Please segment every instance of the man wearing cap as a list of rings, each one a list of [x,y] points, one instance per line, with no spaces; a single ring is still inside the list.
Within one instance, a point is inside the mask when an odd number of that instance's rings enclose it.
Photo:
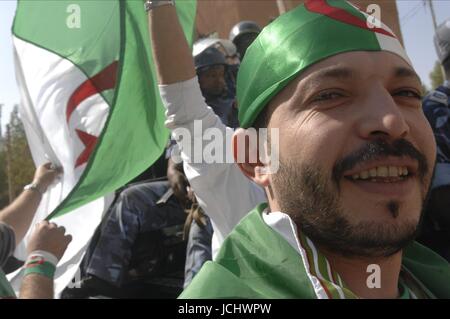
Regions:
[[[235,44],[231,41],[227,39],[213,38],[201,38],[194,43],[193,48],[193,53],[194,57],[198,55],[206,49],[211,47],[215,48],[221,52],[225,57],[226,64],[225,73],[225,79],[227,86],[227,95],[233,99],[235,98],[236,92],[236,86],[237,72],[239,68],[240,61]]]
[[[261,29],[256,22],[252,21],[242,21],[233,26],[230,32],[229,38],[235,45],[239,54],[241,60],[244,58],[246,51],[261,31]]]
[[[423,110],[433,130],[437,145],[437,155],[435,172],[431,188],[430,198],[424,218],[424,225],[422,233],[419,240],[440,254],[450,261],[450,214],[449,210],[450,204],[450,112],[449,108],[450,104],[450,19],[446,19],[438,28],[434,38],[437,53],[445,74],[445,82],[426,96],[423,102]]]
[[[227,63],[224,54],[214,47],[210,47],[194,56],[195,66],[201,91],[207,105],[211,107],[216,115],[221,119],[224,124],[233,127],[237,127],[237,115],[234,111],[235,92],[228,92],[226,80],[226,69]]]
[[[193,298],[450,298],[450,266],[444,259],[414,241],[430,184],[436,156],[436,147],[431,129],[421,109],[421,83],[399,41],[388,27],[368,26],[366,15],[347,2],[307,0],[305,4],[281,16],[264,29],[247,51],[239,72],[237,87],[240,126],[244,128],[269,128],[269,140],[273,129],[279,133],[279,169],[271,172],[263,162],[237,164],[244,175],[264,189],[269,203],[259,205],[245,216],[225,239],[215,261],[206,263],[180,298]],[[194,80],[195,73],[187,44],[181,44],[171,57],[166,55],[174,38],[184,43],[174,7],[161,4],[150,9],[150,24],[162,96],[168,110],[169,124],[176,125],[177,114],[171,114],[177,95],[172,89],[183,89],[184,100],[178,103],[196,113],[203,112],[199,119],[204,121],[210,119],[202,100],[195,97],[199,90]],[[240,189],[243,197],[248,197],[249,184],[225,181],[229,187]],[[237,139],[245,130],[238,130],[232,139]],[[176,67],[169,64],[171,60],[180,61]]]

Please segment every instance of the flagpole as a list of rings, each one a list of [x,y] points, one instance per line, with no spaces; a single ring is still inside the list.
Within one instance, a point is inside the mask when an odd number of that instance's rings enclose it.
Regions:
[[[280,15],[284,14],[286,11],[286,6],[284,2],[284,0],[276,0],[277,5],[279,12]]]
[[[438,26],[437,25],[436,17],[432,0],[428,0],[427,2],[429,6],[432,18],[434,30],[436,34]],[[445,74],[442,64],[441,66],[441,71],[443,78],[445,78]]]
[[[436,33],[437,30],[437,24],[436,17],[434,9],[432,0],[429,0],[428,2],[430,9],[432,17],[434,29]]]

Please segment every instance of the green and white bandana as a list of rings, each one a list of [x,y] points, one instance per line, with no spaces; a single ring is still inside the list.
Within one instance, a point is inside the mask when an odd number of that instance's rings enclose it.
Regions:
[[[304,4],[278,18],[263,30],[247,51],[240,68],[237,83],[237,95],[239,107],[239,116],[240,126],[244,128],[250,127],[260,112],[272,98],[308,67],[324,59],[340,53],[355,51],[387,51],[398,55],[411,65],[410,61],[400,42],[389,28],[378,20],[370,20],[372,28],[368,26],[368,15],[346,1],[306,0]]]

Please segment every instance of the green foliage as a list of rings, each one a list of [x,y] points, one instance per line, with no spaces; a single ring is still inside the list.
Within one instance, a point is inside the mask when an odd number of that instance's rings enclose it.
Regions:
[[[421,92],[423,97],[424,97],[428,94],[430,90],[429,89],[426,85],[422,83],[422,92]]]
[[[431,83],[432,87],[433,90],[444,83],[444,78],[442,70],[441,64],[437,61],[434,66],[434,67],[429,76],[430,76]]]
[[[0,209],[8,205],[9,201],[8,194],[8,186],[6,168],[6,153],[2,148],[0,151]]]
[[[24,186],[32,181],[35,169],[34,165],[28,145],[23,125],[20,119],[17,104],[13,110],[10,117],[10,121],[5,132],[5,136],[3,140],[3,147],[0,152],[0,207],[4,207],[9,200],[8,170],[10,176],[12,196],[14,198],[20,194]]]

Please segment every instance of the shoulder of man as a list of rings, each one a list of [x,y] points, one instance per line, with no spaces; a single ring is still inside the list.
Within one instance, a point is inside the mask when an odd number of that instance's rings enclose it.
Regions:
[[[191,283],[178,298],[183,299],[195,299],[210,298],[214,299],[245,298],[262,298],[267,297],[253,290],[247,281],[242,279],[239,274],[242,271],[234,272],[240,266],[236,264],[236,256],[230,255],[236,234],[236,229],[240,230],[247,220],[255,218],[255,210],[245,216],[238,225],[234,229],[222,245],[218,255],[216,257],[216,261],[209,261],[205,263],[199,273],[193,279]],[[239,231],[237,233],[243,233]]]
[[[0,299],[7,298],[15,298],[15,294],[4,273],[1,268],[6,262],[9,256],[11,256],[15,248],[15,237],[14,232],[12,228],[6,224],[0,222]]]
[[[254,290],[237,276],[229,270],[216,262],[208,261],[203,265],[201,270],[193,279],[191,283],[178,298],[181,299],[216,299],[257,298],[264,298],[264,296]]]
[[[0,299],[15,299],[16,297],[15,293],[14,291],[1,268],[0,269]]]
[[[414,241],[403,250],[402,264],[409,270],[410,270],[415,277],[438,299],[450,299],[450,285],[442,283],[450,283],[450,263],[442,257],[430,249],[417,242]]]
[[[449,102],[449,96],[443,92],[437,89],[432,91],[426,96],[424,100],[424,104],[431,102],[437,103],[442,105],[447,106]]]
[[[261,215],[266,207],[267,203],[262,203],[249,213],[248,213],[226,238],[214,262],[209,262],[203,266],[190,285],[180,298],[282,298],[296,298],[313,299],[317,298],[312,285],[304,267],[299,266],[302,262],[301,255],[278,233],[265,223]]]
[[[0,222],[0,267],[1,267],[6,263],[7,259],[11,256],[14,251],[15,247],[15,235],[13,229],[8,225],[4,223]]]

